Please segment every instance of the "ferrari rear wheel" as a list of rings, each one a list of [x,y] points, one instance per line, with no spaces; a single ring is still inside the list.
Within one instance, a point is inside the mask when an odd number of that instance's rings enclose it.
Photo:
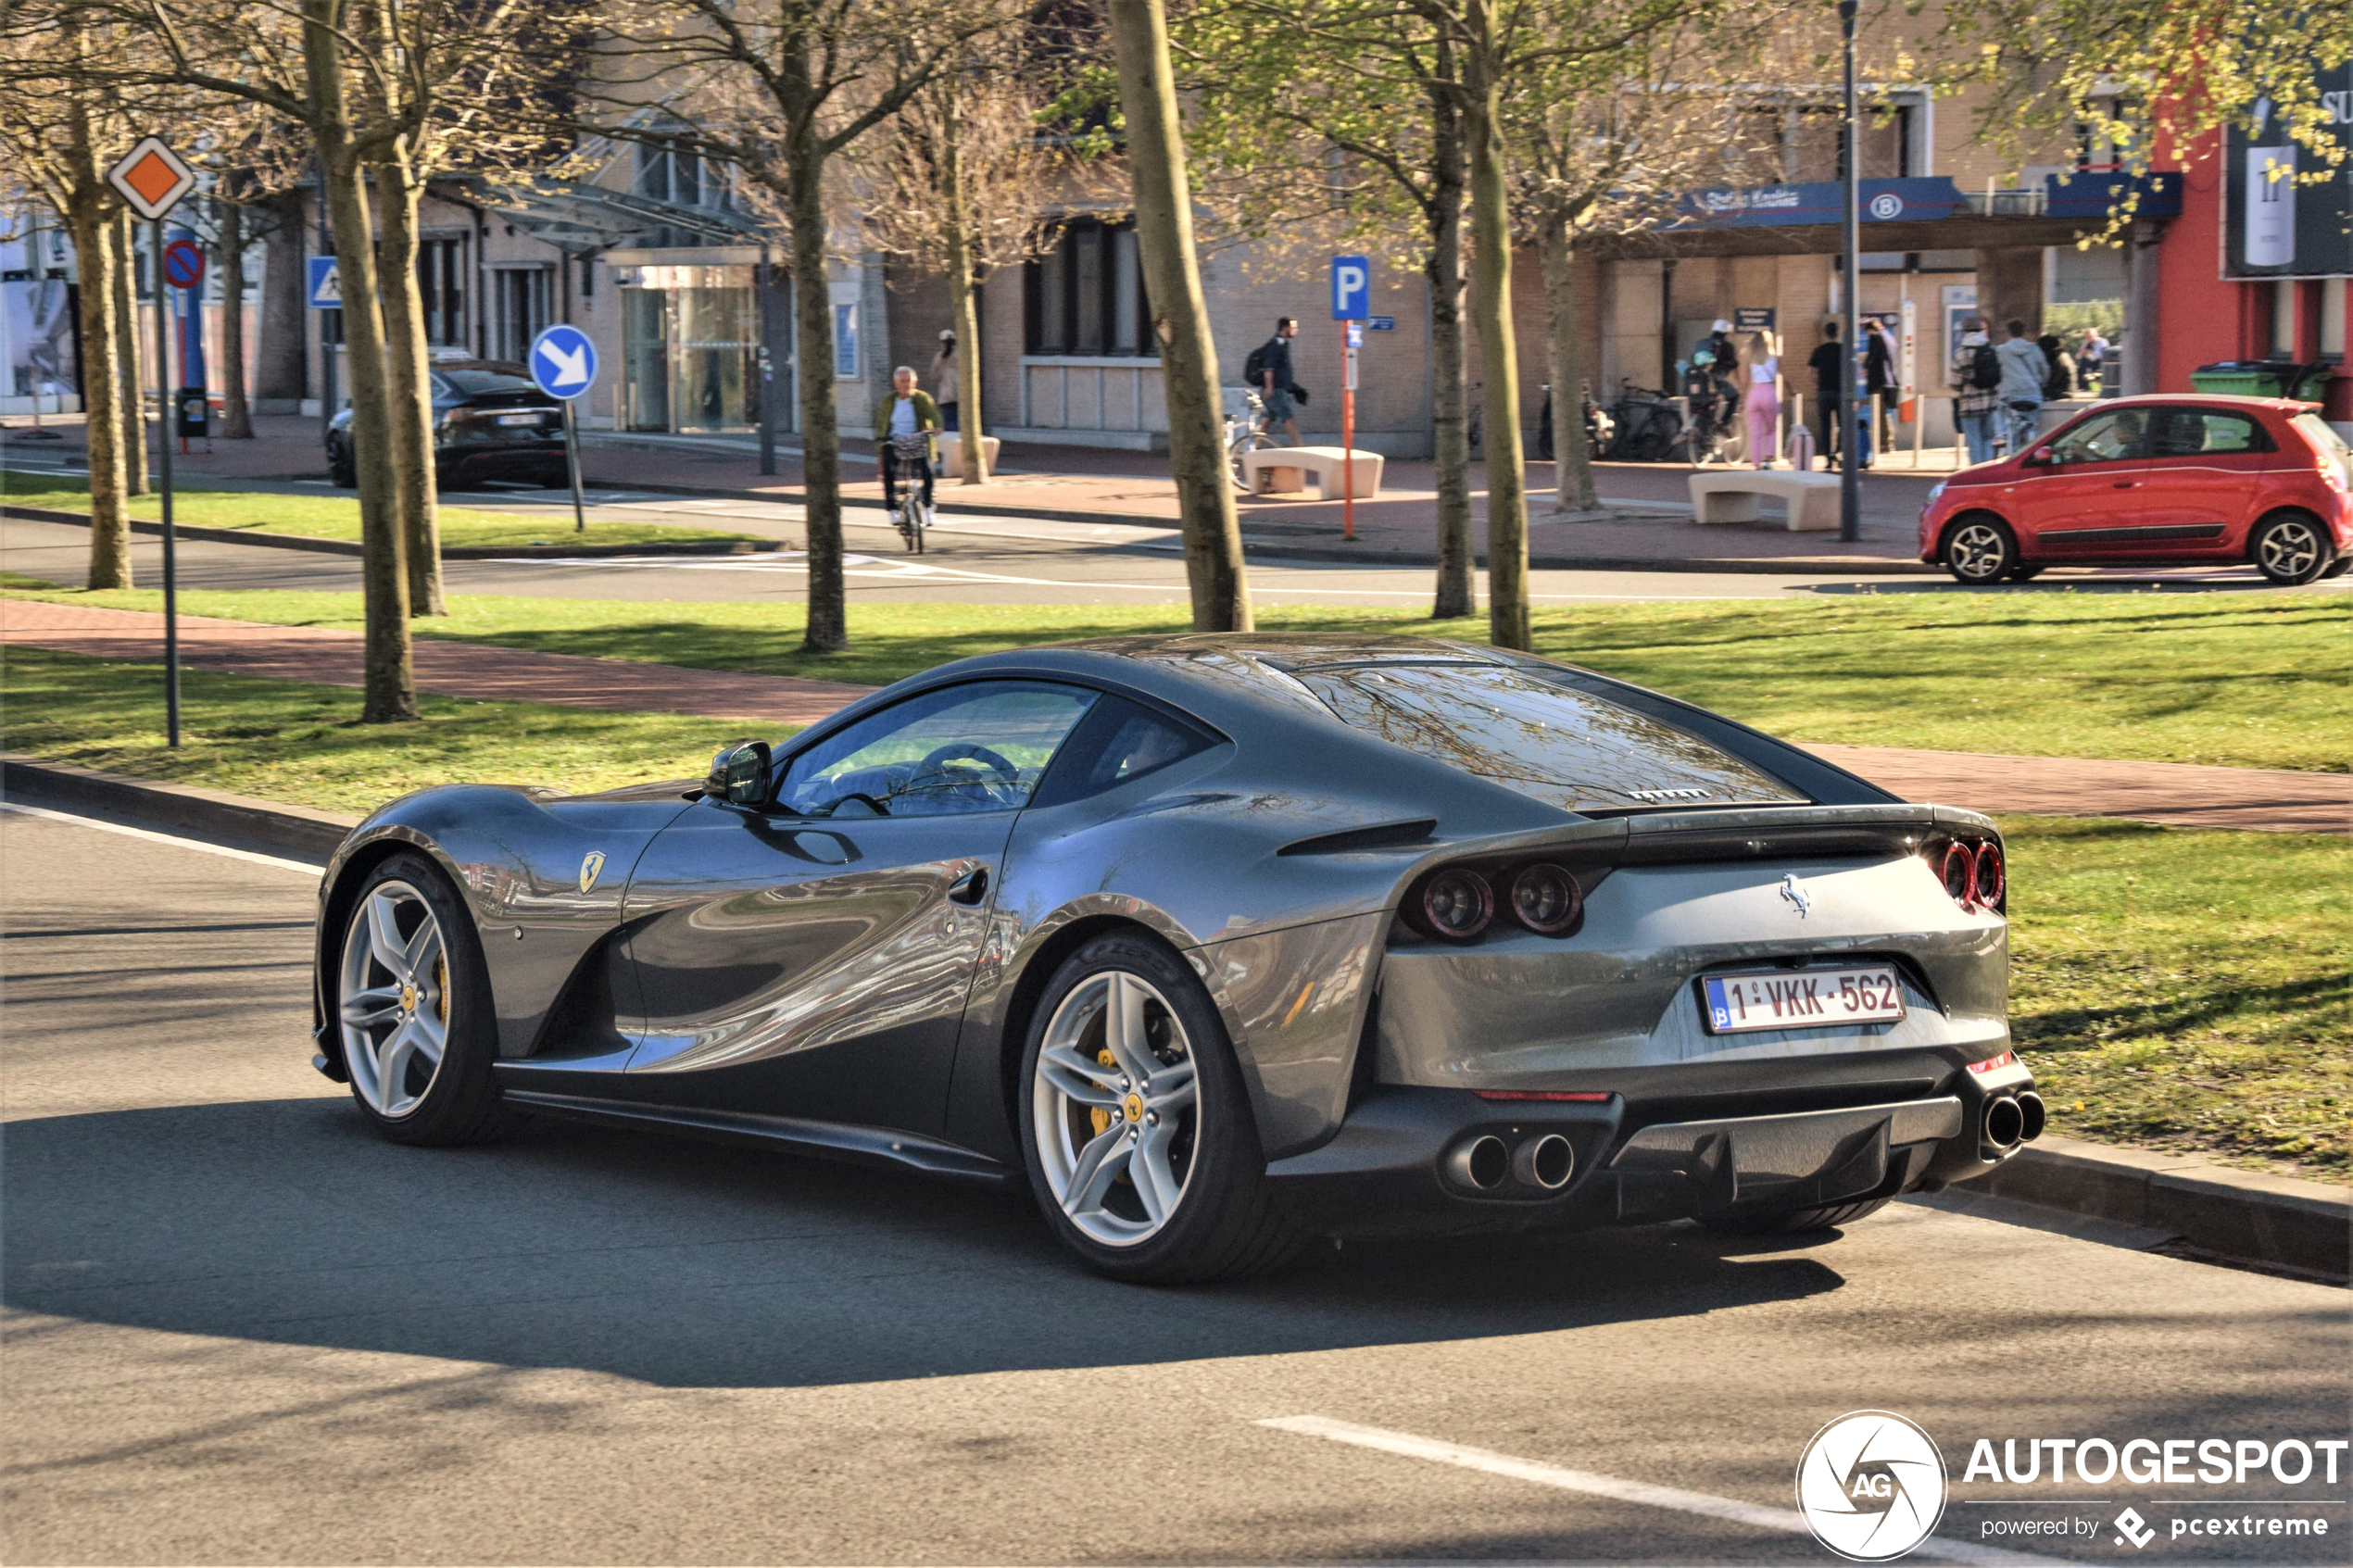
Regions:
[[[421,1145],[463,1144],[497,1136],[510,1126],[514,1114],[502,1105],[490,1068],[496,1054],[496,1025],[484,962],[463,907],[432,862],[404,852],[372,870],[346,915],[333,1002],[334,1025],[355,1100],[378,1129],[396,1141]]]
[[[1266,1187],[1264,1160],[1232,1047],[1209,997],[1180,958],[1141,933],[1100,937],[1085,945],[1057,970],[1033,1018],[1022,1069],[1023,1144],[1033,1191],[1059,1239],[1090,1267],[1114,1278],[1140,1283],[1189,1283],[1262,1272],[1288,1259],[1300,1238]]]
[[[1761,1214],[1702,1221],[1708,1228],[1730,1234],[1754,1236],[1796,1234],[1841,1227],[1879,1210],[1889,1200],[1882,1198]]]

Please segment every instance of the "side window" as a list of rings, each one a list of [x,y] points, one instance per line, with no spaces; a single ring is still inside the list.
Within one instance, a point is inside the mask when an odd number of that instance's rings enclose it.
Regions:
[[[2180,457],[2270,451],[2272,446],[2261,426],[2250,416],[2219,410],[2177,408],[2169,411],[2155,456]]]
[[[1210,736],[1121,697],[1106,696],[1099,699],[1030,804],[1045,807],[1083,799],[1163,769],[1218,744]]]
[[[2123,409],[2095,417],[2069,430],[2055,440],[2050,448],[2053,462],[2063,466],[2127,460],[2145,456],[2144,442],[2147,421],[2141,409]]]
[[[777,808],[800,816],[931,816],[1011,809],[1025,806],[1061,745],[1098,696],[1093,691],[1046,683],[997,681],[957,685],[925,693],[870,715],[791,759],[778,790]]]

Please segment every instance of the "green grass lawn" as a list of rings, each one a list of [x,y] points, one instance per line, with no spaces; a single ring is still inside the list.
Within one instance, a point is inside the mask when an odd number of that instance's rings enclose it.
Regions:
[[[2353,598],[2318,594],[1871,594],[1842,598],[1597,606],[1540,610],[1534,621],[1539,650],[1681,696],[1795,740],[1957,750],[2353,771]],[[803,656],[799,607],[737,603],[657,603],[456,596],[448,618],[417,621],[419,633],[523,648],[877,684],[971,654],[1087,636],[1186,628],[1181,607],[860,605],[851,609],[852,649],[836,656]],[[187,612],[290,624],[359,627],[359,596],[256,591],[183,593]],[[1262,627],[1287,630],[1384,630],[1484,641],[1485,621],[1434,622],[1404,610],[1273,607],[1260,612]],[[155,609],[155,592],[55,595],[72,602]]]
[[[163,744],[161,669],[154,664],[116,664],[73,655],[12,646],[0,667],[0,741],[6,748],[101,770],[195,784],[328,809],[361,813],[410,790],[453,781],[547,784],[578,793],[667,777],[701,777],[717,745],[729,738],[723,722],[702,718],[421,696],[423,721],[413,725],[360,725],[354,689],[185,670],[182,678],[183,744],[176,752]]]
[[[2106,1142],[2163,1147],[2341,1183],[2353,1182],[2353,840],[2332,836],[2168,829],[2110,821],[2012,818],[2002,822],[2009,849],[2013,1034],[2052,1111],[2054,1131]]]
[[[2165,1146],[2353,1182],[2353,840],[2311,835],[2171,830],[2113,822],[2017,818],[2003,823],[2010,845],[2014,1027],[2062,1132],[2108,1142]],[[184,746],[175,753],[162,745],[159,671],[17,647],[0,666],[0,744],[81,765],[357,812],[424,784],[458,780],[547,783],[575,791],[700,773],[724,728],[707,719],[426,697],[417,726],[359,726],[352,690],[190,671],[183,675]]]
[[[590,546],[730,542],[757,539],[746,533],[654,523],[590,521],[585,533],[575,532],[568,516],[539,517],[446,506],[438,511],[444,547],[512,547],[545,545],[555,552]],[[358,500],[346,495],[292,495],[203,487],[181,482],[174,484],[174,521],[215,528],[242,529],[357,542],[361,536]],[[48,509],[86,513],[89,497],[85,480],[9,473],[5,479],[9,504]],[[160,519],[160,496],[152,494],[131,500],[133,518]]]

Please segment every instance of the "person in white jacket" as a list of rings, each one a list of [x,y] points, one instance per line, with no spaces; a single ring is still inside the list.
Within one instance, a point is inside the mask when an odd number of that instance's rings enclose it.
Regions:
[[[2002,372],[1998,392],[2007,445],[2006,454],[2014,456],[2024,449],[2036,434],[2045,385],[2052,370],[2048,360],[2037,345],[2027,336],[2023,320],[2012,320],[2006,324],[2007,339],[1995,348]]]

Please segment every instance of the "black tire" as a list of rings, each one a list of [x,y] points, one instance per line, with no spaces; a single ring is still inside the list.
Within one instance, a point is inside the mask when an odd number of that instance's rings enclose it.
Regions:
[[[2002,581],[2022,563],[2015,535],[2007,524],[1987,513],[1966,514],[1948,525],[1939,549],[1940,560],[1955,580],[1968,585],[1991,585]]]
[[[2337,557],[2328,528],[2319,519],[2302,511],[2283,511],[2262,520],[2249,537],[2248,557],[2266,579],[2279,586],[2301,586],[2321,579]]]
[[[356,456],[346,446],[338,445],[329,447],[330,480],[336,488],[357,489]]]
[[[1307,1237],[1279,1205],[1265,1178],[1265,1163],[1239,1063],[1216,1010],[1198,978],[1177,955],[1151,935],[1138,931],[1107,935],[1086,943],[1056,970],[1033,1012],[1026,1035],[1016,1092],[1024,1161],[1038,1208],[1062,1245],[1097,1273],[1127,1283],[1180,1284],[1241,1277],[1268,1272],[1289,1261]],[[1162,1000],[1189,1044],[1195,1098],[1189,1171],[1176,1202],[1154,1231],[1134,1242],[1113,1245],[1086,1233],[1064,1210],[1040,1155],[1038,1073],[1051,1025],[1073,993],[1105,975],[1140,978]]]
[[[2339,551],[2330,564],[2321,574],[2321,580],[2332,579],[2344,575],[2349,569],[2353,569],[2353,551]]]
[[[497,1047],[495,1005],[484,956],[470,911],[434,863],[422,855],[403,851],[372,868],[350,902],[336,947],[328,958],[329,1017],[346,1054],[356,1106],[385,1138],[411,1146],[447,1147],[492,1141],[511,1132],[524,1117],[504,1102],[492,1071]],[[366,919],[371,896],[389,883],[416,892],[440,926],[446,966],[446,1034],[441,1061],[411,1110],[388,1116],[370,1103],[343,1033],[346,946],[355,926]]]
[[[1843,1204],[1815,1207],[1780,1212],[1702,1220],[1704,1226],[1723,1234],[1744,1236],[1775,1236],[1806,1233],[1842,1227],[1883,1209],[1888,1199],[1879,1198]]]
[[[2007,574],[2007,581],[2022,583],[2030,582],[2045,571],[2046,566],[2040,564],[2028,564],[2022,561],[2011,568]]]

